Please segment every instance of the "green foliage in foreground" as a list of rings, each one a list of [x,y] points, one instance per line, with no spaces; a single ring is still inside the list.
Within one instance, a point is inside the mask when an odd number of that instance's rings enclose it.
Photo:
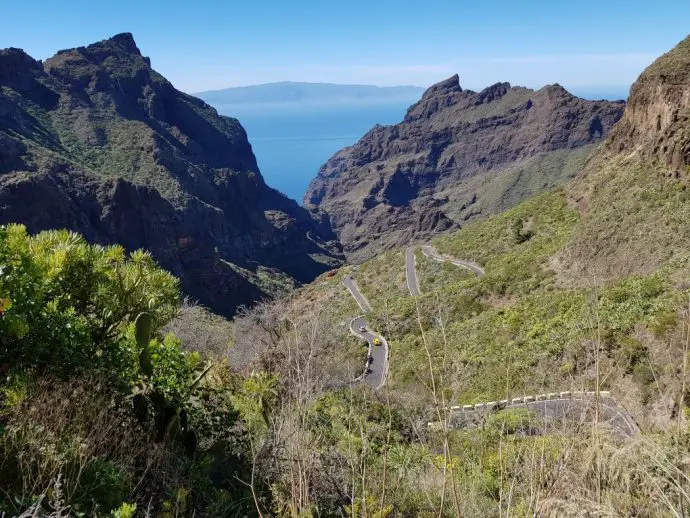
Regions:
[[[121,247],[90,246],[81,236],[65,231],[48,231],[31,237],[21,225],[0,226],[0,438],[0,511],[13,515],[31,507],[39,517],[48,508],[86,515],[132,516],[134,505],[160,516],[180,516],[204,508],[209,515],[246,514],[247,490],[234,476],[245,477],[243,434],[231,397],[238,382],[223,364],[215,367],[212,381],[202,383],[209,370],[198,353],[185,353],[175,335],[157,332],[176,314],[179,300],[178,280],[157,266],[149,254],[139,251],[127,255]]]
[[[157,329],[175,314],[179,296],[178,280],[158,267],[148,253],[137,251],[128,256],[120,246],[102,247],[88,245],[80,235],[65,231],[49,231],[30,237],[23,226],[12,225],[0,228],[0,297],[5,301],[0,322],[0,363],[30,369],[47,367],[64,375],[97,367],[120,372],[128,368],[127,347],[123,329],[142,312],[150,312]]]

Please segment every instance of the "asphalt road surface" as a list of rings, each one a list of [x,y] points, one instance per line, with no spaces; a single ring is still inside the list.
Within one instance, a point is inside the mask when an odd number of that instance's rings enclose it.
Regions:
[[[366,313],[372,310],[370,305],[366,298],[362,295],[357,286],[356,282],[352,276],[349,275],[345,277],[343,282],[346,287],[355,299],[359,306],[362,311]]]
[[[481,276],[485,273],[483,268],[471,261],[457,259],[440,254],[436,251],[432,245],[423,245],[422,248],[424,255],[438,261],[443,262],[447,261],[457,266],[470,270],[477,276]]]
[[[388,344],[384,337],[370,329],[363,316],[351,320],[350,329],[352,333],[368,342],[370,354],[367,363],[367,367],[362,380],[374,388],[374,390],[379,390],[384,384],[386,379],[388,368]],[[343,281],[345,286],[356,301],[362,311],[365,313],[371,312],[371,307],[365,296],[360,292],[356,282],[352,276],[348,275]],[[374,345],[374,339],[379,338],[380,345]]]
[[[371,386],[374,390],[378,390],[384,385],[387,373],[388,353],[388,346],[386,340],[380,335],[370,330],[366,322],[363,317],[356,317],[351,323],[351,332],[369,343],[370,355],[368,368],[363,381]],[[380,345],[374,345],[374,338],[380,339]],[[362,328],[366,329],[363,331],[359,330]]]
[[[408,247],[406,251],[406,274],[408,289],[411,296],[417,296],[421,294],[418,281],[416,270],[415,247]]]

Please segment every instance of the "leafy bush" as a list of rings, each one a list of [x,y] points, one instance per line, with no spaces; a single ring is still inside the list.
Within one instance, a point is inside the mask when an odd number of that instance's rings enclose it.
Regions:
[[[121,344],[123,328],[142,311],[150,311],[157,326],[164,325],[174,314],[178,301],[178,281],[171,275],[158,267],[148,253],[137,251],[128,256],[121,246],[102,247],[90,245],[79,235],[66,231],[48,231],[30,237],[22,225],[0,226],[0,297],[4,300],[0,320],[0,364],[26,369],[49,368],[66,375],[97,366],[118,371],[124,361]]]
[[[236,512],[246,515],[246,488],[228,480],[245,469],[243,437],[230,397],[236,381],[225,366],[218,366],[211,382],[201,385],[213,364],[203,365],[199,352],[185,352],[176,336],[159,332],[177,312],[179,300],[178,280],[157,266],[150,255],[140,250],[127,255],[121,246],[91,246],[79,235],[65,231],[47,231],[31,237],[22,225],[0,226],[0,445],[0,510],[19,514],[23,508],[33,509],[38,517],[60,489],[60,505],[76,513],[99,515],[112,511],[115,516],[132,516],[139,502],[162,514],[217,509],[219,515],[226,515],[228,498],[217,488],[223,487],[242,497],[232,505]],[[232,472],[214,487],[213,471],[218,459],[231,459]],[[178,509],[180,491],[184,492],[184,509]],[[167,512],[165,502],[176,502]]]

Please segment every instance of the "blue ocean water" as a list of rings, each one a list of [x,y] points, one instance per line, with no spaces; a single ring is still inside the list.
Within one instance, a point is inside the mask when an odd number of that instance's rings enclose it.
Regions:
[[[376,124],[393,124],[401,121],[411,102],[376,105],[286,106],[277,107],[216,105],[220,113],[238,118],[246,130],[260,169],[267,183],[301,204],[309,181],[316,176],[321,166],[337,151],[356,142]]]
[[[386,101],[376,105],[370,101],[364,104],[352,103],[339,104],[327,103],[276,103],[233,105],[215,104],[216,109],[222,114],[238,118],[247,132],[261,171],[267,183],[301,204],[308,184],[317,174],[321,166],[337,151],[356,142],[376,124],[388,125],[398,123],[403,119],[407,109],[415,100]],[[574,93],[588,99],[617,99],[627,97],[624,87],[606,88],[575,89]]]

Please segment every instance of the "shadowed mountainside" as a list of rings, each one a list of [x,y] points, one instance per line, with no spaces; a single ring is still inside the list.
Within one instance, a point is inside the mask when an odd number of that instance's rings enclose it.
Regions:
[[[244,130],[236,119],[221,116],[203,101],[178,91],[150,66],[150,60],[141,55],[131,34],[122,34],[89,46],[61,51],[44,63],[34,60],[21,50],[12,48],[0,51],[0,223],[24,222],[31,233],[50,228],[69,228],[98,243],[120,243],[130,250],[141,247],[151,251],[160,264],[180,278],[185,291],[220,313],[231,314],[237,306],[264,296],[275,286],[306,282],[342,261],[340,248],[326,218],[316,219],[306,210],[265,184]]]
[[[305,206],[326,210],[349,258],[359,259],[371,255],[379,247],[397,246],[457,227],[467,220],[505,210],[532,195],[559,184],[579,172],[593,145],[606,137],[623,112],[624,102],[587,101],[574,97],[559,85],[548,86],[536,91],[499,82],[479,92],[461,89],[456,75],[429,88],[418,103],[410,107],[403,122],[392,126],[376,126],[355,145],[340,151],[323,166],[305,196]]]

